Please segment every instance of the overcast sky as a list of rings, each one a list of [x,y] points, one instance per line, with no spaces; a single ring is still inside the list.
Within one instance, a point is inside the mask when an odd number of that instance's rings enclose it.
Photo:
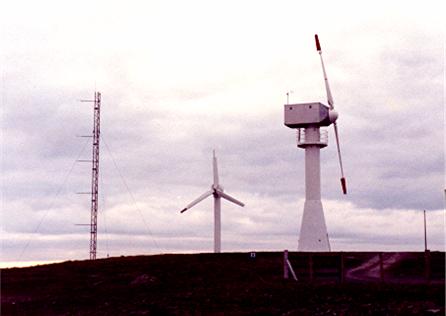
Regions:
[[[102,92],[100,190],[98,257],[140,254],[213,251],[213,206],[211,197],[182,215],[178,211],[209,188],[212,182],[212,149],[216,148],[222,184],[226,192],[246,203],[244,208],[222,201],[222,251],[296,250],[304,199],[304,151],[296,147],[295,131],[283,126],[283,105],[290,90],[290,103],[321,101],[327,103],[320,63],[313,36],[319,34],[336,108],[339,113],[338,125],[349,194],[342,195],[339,181],[340,173],[331,125],[329,129],[329,146],[321,151],[322,197],[332,250],[424,250],[423,209],[427,211],[429,249],[444,250],[444,176],[444,61],[445,29],[442,2],[372,1],[305,1],[3,1],[0,10],[1,27],[2,157],[1,260],[5,263],[84,259],[89,257],[89,228],[73,224],[90,222],[89,197],[75,192],[89,191],[92,167],[75,159],[91,159],[91,140],[75,136],[92,133],[93,106],[78,99],[92,98],[95,90]]]

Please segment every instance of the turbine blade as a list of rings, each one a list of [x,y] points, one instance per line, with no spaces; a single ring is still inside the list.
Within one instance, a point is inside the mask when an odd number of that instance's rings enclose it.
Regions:
[[[327,96],[327,101],[329,105],[330,109],[334,109],[334,103],[330,88],[327,75],[326,72],[322,56],[322,52],[317,33],[315,36],[317,50],[319,53],[322,67],[325,85]]]
[[[218,168],[217,163],[217,159],[215,154],[215,150],[213,150],[213,172],[214,186],[217,187],[219,183]]]
[[[236,199],[223,192],[219,191],[217,191],[217,194],[221,197],[240,206],[243,207],[246,205],[240,201],[239,201]]]
[[[203,200],[209,196],[213,194],[213,190],[211,190],[206,192],[196,199],[187,205],[180,213],[182,213],[186,211]]]
[[[347,194],[346,180],[344,176],[343,166],[342,161],[341,155],[339,138],[337,126],[336,122],[333,123],[335,135],[337,147],[338,157],[340,166],[341,174],[341,183],[343,194]]]

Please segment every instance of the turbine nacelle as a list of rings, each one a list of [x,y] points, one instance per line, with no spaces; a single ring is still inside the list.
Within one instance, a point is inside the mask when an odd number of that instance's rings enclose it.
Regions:
[[[304,128],[312,126],[328,126],[332,124],[336,121],[338,117],[338,113],[333,109],[331,109],[327,106],[319,102],[313,102],[309,103],[288,104],[284,105],[284,124],[291,128]]]

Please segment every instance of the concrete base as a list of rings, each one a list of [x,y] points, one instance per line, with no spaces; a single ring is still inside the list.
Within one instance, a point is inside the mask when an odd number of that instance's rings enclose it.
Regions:
[[[330,247],[322,204],[320,200],[305,200],[304,209],[301,226],[298,247],[298,251],[317,252],[326,252],[330,251]]]

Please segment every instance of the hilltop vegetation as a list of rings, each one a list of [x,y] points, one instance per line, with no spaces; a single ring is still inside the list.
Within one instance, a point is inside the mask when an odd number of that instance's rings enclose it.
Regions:
[[[165,255],[110,258],[93,261],[77,261],[26,268],[2,270],[2,315],[280,315],[406,315],[433,314],[444,315],[444,282],[437,282],[412,284],[349,283],[341,284],[336,281],[299,282],[283,279],[282,253],[257,253],[255,260],[245,253],[226,253],[222,254]]]

